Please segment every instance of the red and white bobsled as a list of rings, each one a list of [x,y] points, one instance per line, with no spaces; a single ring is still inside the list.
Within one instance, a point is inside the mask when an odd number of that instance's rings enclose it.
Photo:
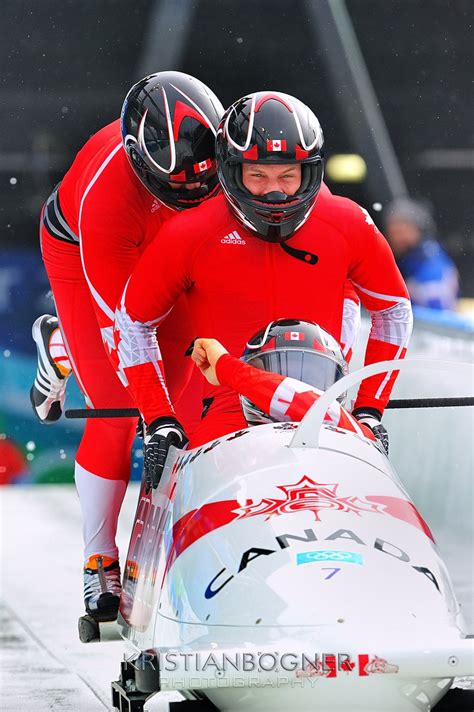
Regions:
[[[355,434],[322,426],[325,408],[346,386],[387,368],[385,362],[350,375],[331,388],[308,413],[301,424],[271,424],[242,430],[191,451],[174,451],[158,489],[149,494],[141,492],[128,557],[120,615],[124,636],[140,651],[145,651],[159,668],[154,689],[178,690],[188,699],[206,700],[218,710],[299,710],[321,712],[429,712],[450,688],[454,677],[474,675],[473,641],[468,638],[453,588],[428,524],[421,517],[380,447]],[[397,362],[397,369],[410,368],[413,364]]]

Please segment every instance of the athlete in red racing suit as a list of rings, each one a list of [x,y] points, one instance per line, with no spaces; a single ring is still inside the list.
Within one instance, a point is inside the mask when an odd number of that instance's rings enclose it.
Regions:
[[[216,339],[196,339],[191,357],[210,384],[226,386],[241,396],[242,411],[238,415],[234,410],[235,422],[229,422],[229,432],[235,432],[254,424],[274,422],[299,422],[324,391],[320,388],[290,376],[289,373],[304,373],[311,379],[324,385],[326,389],[332,385],[333,379],[344,375],[345,371],[339,368],[332,355],[327,355],[324,343],[328,336],[318,326],[299,321],[279,320],[265,330],[267,344],[263,344],[254,357],[247,346],[246,353],[251,355],[250,364],[230,355]],[[376,439],[371,429],[360,423],[344,409],[339,402],[333,402],[325,415],[325,424],[355,433],[375,443]],[[332,378],[322,378],[318,371],[324,369],[324,362],[330,366]],[[305,358],[316,356],[313,368],[300,368]],[[264,368],[267,363],[282,369],[284,373],[271,372]],[[188,447],[193,448],[204,444],[192,436]],[[284,341],[287,336],[294,337],[295,341]],[[262,353],[269,360],[265,363],[261,357]],[[309,336],[317,338],[305,339],[305,330]],[[339,361],[343,360],[342,353],[339,349]],[[206,416],[210,421],[213,417],[211,412]],[[279,347],[275,342],[279,338]],[[208,427],[212,428],[212,424],[208,422]]]
[[[63,339],[72,368],[89,407],[99,408],[134,407],[134,402],[120,381],[107,353],[113,358],[113,323],[115,306],[134,267],[147,246],[177,210],[195,206],[219,190],[214,159],[214,138],[223,107],[211,91],[197,79],[177,72],[162,72],[139,81],[130,91],[125,101],[121,122],[117,120],[97,132],[80,151],[71,167],[44,206],[41,222],[41,250],[56,304]],[[115,538],[118,516],[130,474],[131,449],[137,422],[136,418],[87,420],[75,461],[75,480],[82,507],[85,561],[84,586],[86,611],[98,619],[105,620],[116,617],[120,587],[117,549]],[[190,373],[183,353],[193,336],[184,299],[176,305],[175,318],[163,324],[163,355],[171,398],[176,403]],[[44,354],[43,367],[38,376],[36,409],[39,415],[47,390],[44,371],[47,358]],[[110,598],[103,598],[97,572],[99,564],[103,566]]]
[[[219,126],[216,149],[219,175],[224,194],[199,207],[191,219],[185,214],[176,217],[166,225],[138,263],[115,313],[119,364],[147,424],[145,470],[151,483],[157,485],[170,443],[158,431],[177,422],[162,377],[155,327],[159,326],[184,292],[187,296],[195,335],[212,334],[236,357],[242,352],[248,333],[265,323],[297,313],[301,319],[317,322],[337,339],[341,332],[345,283],[349,278],[373,320],[364,363],[404,357],[412,326],[412,313],[407,291],[388,244],[364,209],[347,199],[334,196],[322,184],[322,132],[318,121],[310,109],[296,99],[283,94],[262,92],[244,97],[228,109]],[[364,380],[359,390],[355,411],[368,425],[379,424],[395,378],[394,372]],[[221,421],[213,416],[213,432],[208,432],[205,417],[194,436],[202,441],[215,438],[227,431],[227,420],[233,406],[239,408],[237,396],[225,387],[206,387],[205,396],[211,400],[210,410],[221,412]]]
[[[237,222],[224,196],[219,196],[200,207],[190,216],[182,213],[165,226],[141,259],[128,283],[116,316],[119,360],[139,408],[148,424],[161,417],[174,417],[174,412],[156,370],[161,357],[154,330],[183,293],[187,294],[195,335],[212,334],[236,357],[242,353],[248,333],[259,328],[261,324],[296,312],[306,320],[315,321],[331,334],[339,335],[341,331],[344,286],[347,276],[351,279],[362,302],[371,315],[372,325],[365,357],[365,364],[404,356],[411,329],[411,309],[406,289],[387,243],[365,212],[350,200],[334,196],[327,189],[321,191],[315,210],[304,225],[286,244],[294,250],[317,255],[317,264],[311,264],[283,250],[280,245],[261,241]],[[229,388],[206,386],[204,397],[215,399],[209,408],[222,410],[222,423],[213,417],[213,430],[209,431],[205,417],[194,435],[193,442],[211,440],[228,431],[227,420],[231,402],[238,413],[240,407],[237,396]],[[359,389],[356,407],[369,406],[383,412],[395,377],[394,373],[368,378]],[[238,235],[238,242],[230,243],[228,237]],[[123,347],[133,343],[133,350]]]

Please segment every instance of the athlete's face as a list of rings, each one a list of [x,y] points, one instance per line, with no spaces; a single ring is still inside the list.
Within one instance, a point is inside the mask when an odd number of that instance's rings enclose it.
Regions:
[[[272,192],[280,192],[290,196],[295,194],[298,190],[301,184],[301,164],[295,164],[273,165],[260,164],[242,163],[242,181],[246,189],[251,193],[258,196],[265,195]]]

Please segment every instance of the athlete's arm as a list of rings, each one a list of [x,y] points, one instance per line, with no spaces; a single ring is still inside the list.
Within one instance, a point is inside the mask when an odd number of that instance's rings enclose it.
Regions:
[[[365,355],[365,365],[385,360],[400,359],[404,358],[412,330],[413,322],[411,305],[406,286],[395,262],[391,249],[366,212],[359,208],[360,212],[355,215],[353,229],[355,233],[353,258],[349,272],[349,276],[364,306],[369,312],[372,323]],[[382,414],[389,398],[397,373],[393,371],[366,379],[360,386],[354,410],[361,408],[372,408]]]
[[[119,368],[125,385],[130,389],[147,425],[162,417],[176,417],[165,384],[161,355],[156,335],[156,329],[172,309],[178,298],[191,284],[189,275],[193,254],[185,234],[181,234],[180,214],[165,224],[158,235],[143,254],[128,281],[115,313],[115,342],[118,350]]]
[[[348,364],[350,363],[357,341],[360,330],[361,322],[360,300],[350,280],[346,280],[344,291],[343,314],[340,341],[344,356]]]
[[[210,383],[217,385],[221,384],[228,387],[252,401],[255,405],[278,422],[299,422],[320,396],[320,391],[299,380],[260,370],[230,355],[216,339],[197,339],[195,343],[192,358]],[[371,431],[358,424],[339,404],[335,403],[331,405],[326,414],[325,421],[329,424],[364,435],[374,441]]]

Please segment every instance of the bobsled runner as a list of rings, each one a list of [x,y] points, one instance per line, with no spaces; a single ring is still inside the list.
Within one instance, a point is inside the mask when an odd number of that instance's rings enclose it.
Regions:
[[[159,488],[147,493],[142,486],[128,553],[119,618],[122,633],[137,653],[122,664],[122,678],[113,684],[113,705],[120,710],[141,710],[147,697],[160,690],[177,690],[186,698],[176,709],[236,710],[293,710],[321,712],[397,712],[462,709],[459,689],[454,707],[441,707],[455,677],[474,675],[474,651],[453,588],[430,527],[416,509],[380,446],[357,434],[323,426],[326,407],[352,384],[395,365],[385,361],[343,378],[316,402],[300,424],[274,423],[238,431],[190,451],[175,450],[170,454]],[[397,370],[410,369],[414,362],[396,362]]]

